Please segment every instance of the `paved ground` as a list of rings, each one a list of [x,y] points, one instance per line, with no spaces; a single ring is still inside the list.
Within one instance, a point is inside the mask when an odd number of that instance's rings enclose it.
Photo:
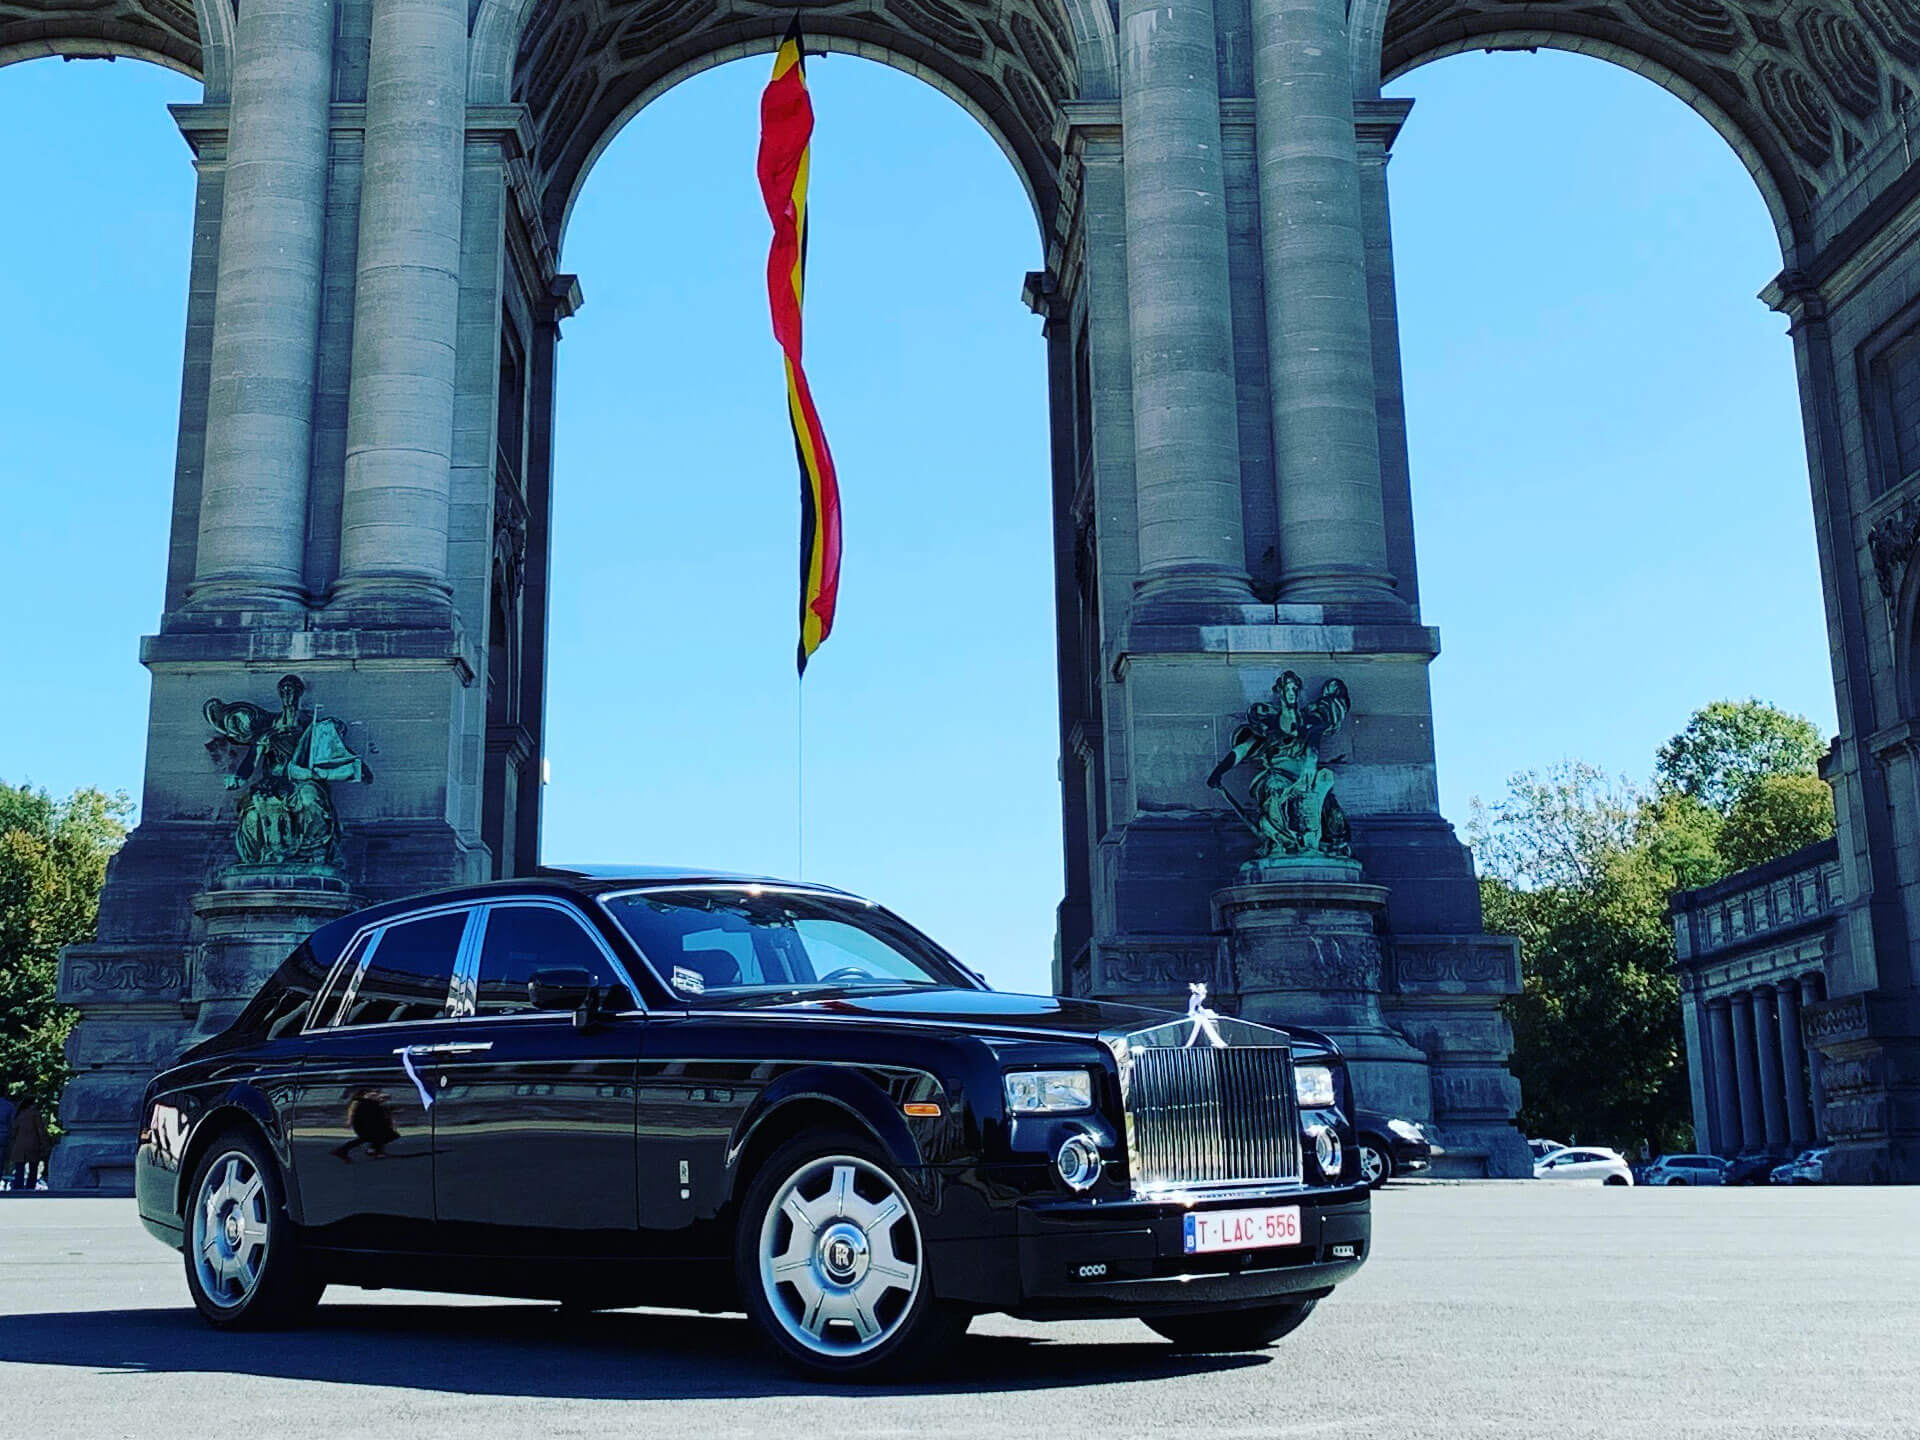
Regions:
[[[823,1389],[795,1381],[760,1355],[743,1321],[634,1311],[564,1321],[548,1308],[336,1289],[309,1331],[245,1338],[212,1333],[190,1310],[177,1258],[143,1234],[126,1201],[0,1198],[0,1435],[26,1437],[198,1437],[221,1432],[290,1437],[685,1435],[791,1437],[994,1435],[1070,1440],[1150,1436],[1561,1437],[1920,1435],[1920,1192],[1880,1190],[1599,1190],[1517,1183],[1389,1188],[1376,1202],[1376,1258],[1296,1335],[1262,1356],[1180,1358],[1132,1321],[1048,1326],[981,1320],[943,1383],[890,1392]]]

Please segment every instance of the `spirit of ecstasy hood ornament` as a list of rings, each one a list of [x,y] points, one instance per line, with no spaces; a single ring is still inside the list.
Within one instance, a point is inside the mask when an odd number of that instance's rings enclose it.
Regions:
[[[1183,1048],[1192,1048],[1204,1034],[1212,1047],[1225,1049],[1227,1045],[1217,1026],[1218,1013],[1206,1005],[1208,990],[1206,983],[1194,982],[1189,984],[1190,996],[1187,1012],[1193,1028]]]

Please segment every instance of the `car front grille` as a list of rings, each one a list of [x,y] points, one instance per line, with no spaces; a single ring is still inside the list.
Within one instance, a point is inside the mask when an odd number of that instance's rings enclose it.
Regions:
[[[1206,1188],[1237,1188],[1299,1182],[1301,1175],[1301,1146],[1291,1051],[1285,1046],[1187,1047],[1150,1046],[1129,1050],[1121,1072],[1134,1191],[1140,1193]]]

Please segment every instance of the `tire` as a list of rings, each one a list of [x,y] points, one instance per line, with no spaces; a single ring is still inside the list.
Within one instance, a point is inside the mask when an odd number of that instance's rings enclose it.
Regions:
[[[1377,1190],[1392,1177],[1394,1167],[1390,1151],[1373,1137],[1362,1137],[1357,1148],[1359,1172],[1370,1190]]]
[[[1677,1186],[1684,1186],[1688,1184],[1686,1180],[1675,1177],[1664,1182],[1666,1186],[1670,1187]]]
[[[291,1327],[309,1319],[326,1285],[313,1271],[288,1214],[277,1163],[258,1135],[238,1130],[217,1136],[196,1167],[189,1191],[184,1257],[188,1286],[198,1311],[218,1329],[243,1330]]]
[[[1626,1186],[1630,1184],[1629,1180],[1619,1175],[1609,1175],[1604,1182],[1607,1186]]]
[[[748,1313],[772,1348],[788,1365],[814,1378],[867,1382],[893,1381],[924,1373],[950,1354],[971,1320],[971,1312],[936,1300],[918,1211],[908,1188],[882,1149],[867,1136],[825,1129],[806,1132],[775,1151],[750,1180],[739,1214],[735,1260],[739,1290]]]
[[[1317,1302],[1312,1300],[1254,1308],[1172,1316],[1143,1318],[1148,1327],[1183,1351],[1213,1353],[1264,1349],[1298,1328],[1312,1314]]]

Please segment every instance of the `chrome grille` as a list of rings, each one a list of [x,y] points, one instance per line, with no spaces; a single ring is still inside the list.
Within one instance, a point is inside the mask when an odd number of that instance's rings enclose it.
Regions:
[[[1177,1047],[1151,1046],[1131,1050],[1121,1070],[1135,1191],[1260,1185],[1300,1180],[1301,1152],[1291,1052],[1286,1046]]]

